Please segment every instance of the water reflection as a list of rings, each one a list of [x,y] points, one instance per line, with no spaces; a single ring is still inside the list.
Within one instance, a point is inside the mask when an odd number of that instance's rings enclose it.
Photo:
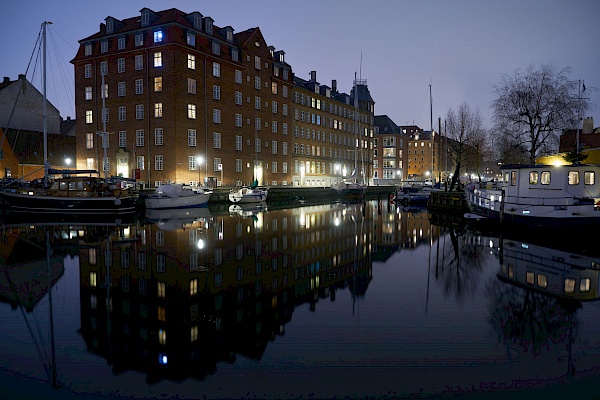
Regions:
[[[244,388],[263,384],[284,368],[288,386],[268,397],[287,397],[284,393],[355,394],[357,389],[348,389],[372,373],[378,383],[364,386],[364,394],[378,393],[383,387],[405,393],[439,393],[460,383],[480,384],[468,373],[432,380],[428,365],[458,374],[457,363],[472,363],[488,382],[509,382],[542,374],[559,378],[553,366],[572,374],[597,368],[600,363],[584,354],[600,352],[600,343],[580,328],[590,323],[590,310],[583,307],[599,297],[598,258],[510,238],[474,233],[455,221],[434,219],[424,209],[396,207],[384,200],[353,204],[327,204],[277,210],[253,205],[226,208],[150,211],[134,221],[24,222],[7,221],[2,225],[0,291],[3,299],[25,315],[48,309],[45,300],[52,292],[49,288],[75,275],[75,288],[58,289],[60,295],[78,303],[77,334],[89,354],[104,362],[113,376],[128,378],[131,370],[141,374],[146,385],[157,385],[164,381],[182,382],[171,395],[197,392],[192,383],[224,381],[230,368],[241,378],[244,364],[260,365],[261,371],[222,397],[239,397]],[[123,382],[112,382],[99,375],[91,388],[74,387],[80,379],[63,356],[55,382],[76,392],[124,393]],[[330,380],[326,388],[303,385],[327,373],[345,371],[344,379]],[[532,375],[529,357],[548,357],[555,357]],[[334,334],[360,316],[360,329]],[[491,365],[508,365],[501,378],[487,368]],[[302,383],[292,387],[293,370],[301,371]],[[68,259],[76,261],[77,271],[64,269]],[[15,364],[6,369],[28,375]],[[69,312],[59,309],[59,325]],[[420,297],[425,300],[425,308],[414,307]],[[82,364],[86,370],[98,370],[98,365]],[[401,380],[409,369],[412,379]],[[130,396],[138,393],[128,386]]]

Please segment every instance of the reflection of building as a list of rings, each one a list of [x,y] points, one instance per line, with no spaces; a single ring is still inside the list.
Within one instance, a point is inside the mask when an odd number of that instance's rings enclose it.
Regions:
[[[0,266],[0,301],[6,301],[14,307],[24,307],[26,311],[32,311],[36,303],[47,294],[49,290],[64,273],[63,255],[47,255],[46,250],[46,239],[45,230],[30,231],[29,227],[19,226],[10,227],[5,226],[2,232],[2,239],[0,243],[0,258],[2,262]]]
[[[237,354],[259,360],[270,340],[285,333],[285,326],[291,319],[295,307],[308,303],[314,311],[320,298],[335,300],[336,291],[348,289],[354,296],[364,295],[371,277],[371,220],[360,204],[347,206],[326,205],[268,212],[215,215],[187,223],[179,229],[167,231],[154,224],[138,225],[116,230],[111,237],[90,243],[80,251],[82,334],[90,350],[108,359],[117,373],[130,368],[145,371],[150,382],[163,378],[179,380],[189,377],[201,378],[214,371],[218,362],[234,360]]]

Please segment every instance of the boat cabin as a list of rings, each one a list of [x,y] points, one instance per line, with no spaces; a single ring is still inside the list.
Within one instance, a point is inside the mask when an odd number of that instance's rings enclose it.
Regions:
[[[503,180],[502,187],[507,197],[518,198],[520,203],[531,201],[534,205],[537,199],[552,199],[566,202],[570,199],[594,201],[594,203],[600,200],[600,165],[581,165],[562,165],[558,166],[548,165],[507,165],[502,167]]]

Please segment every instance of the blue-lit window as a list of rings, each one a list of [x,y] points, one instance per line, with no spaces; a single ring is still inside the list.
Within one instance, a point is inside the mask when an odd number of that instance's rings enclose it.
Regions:
[[[163,31],[161,30],[154,32],[154,43],[162,42],[163,40]]]

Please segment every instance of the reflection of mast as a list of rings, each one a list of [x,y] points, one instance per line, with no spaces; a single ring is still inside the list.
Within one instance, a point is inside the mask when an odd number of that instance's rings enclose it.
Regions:
[[[49,236],[49,232],[46,230],[46,259],[47,263],[48,283],[49,305],[50,334],[51,346],[51,356],[50,375],[51,383],[54,388],[58,387],[57,382],[57,375],[55,353],[54,330],[53,322],[53,318],[52,287],[51,264],[50,259],[51,253]]]

